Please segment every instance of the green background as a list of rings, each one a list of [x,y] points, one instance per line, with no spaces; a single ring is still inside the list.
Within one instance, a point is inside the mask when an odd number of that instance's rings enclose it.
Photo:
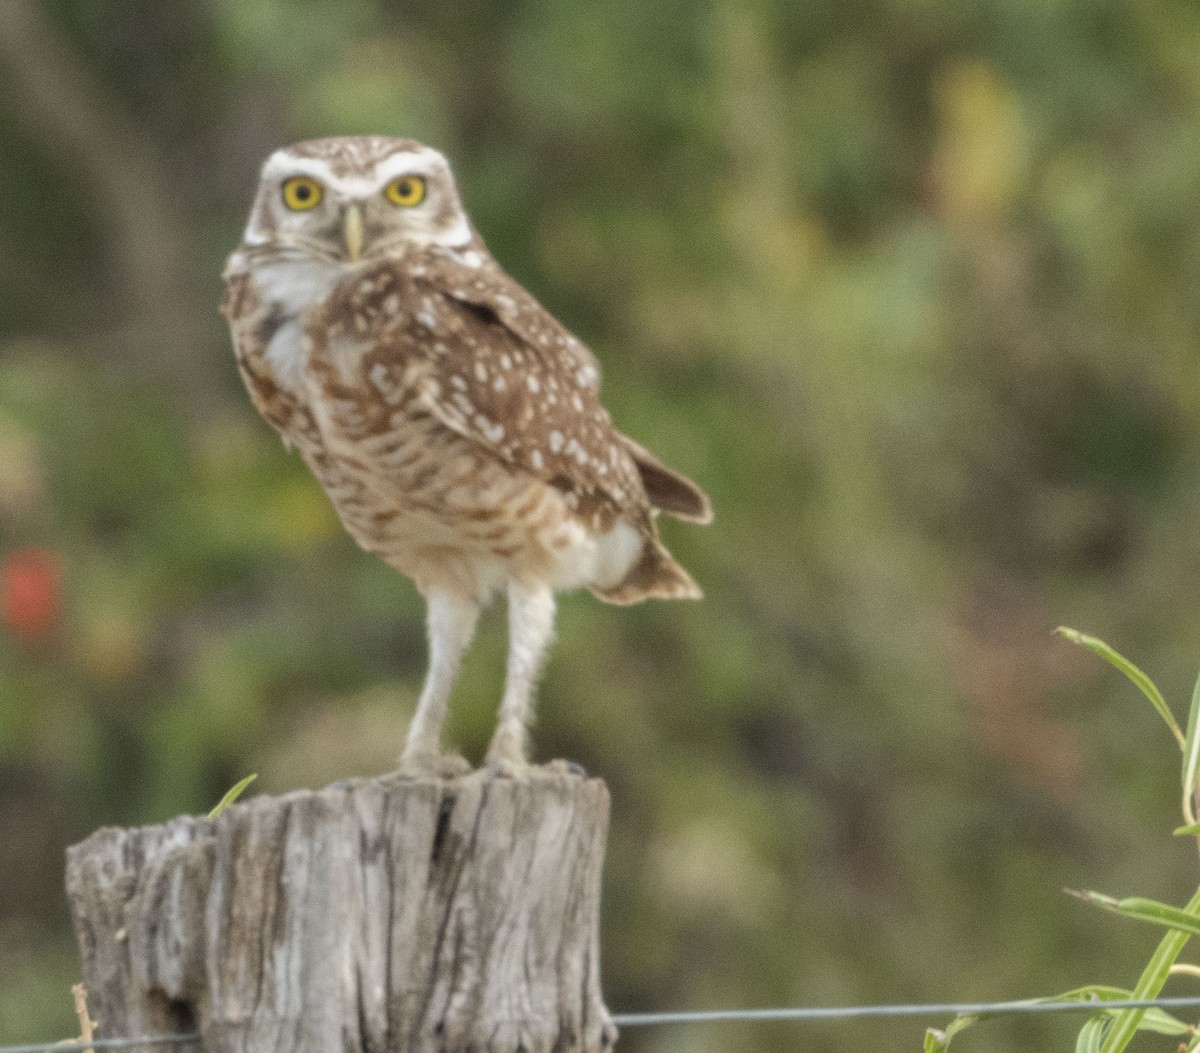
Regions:
[[[256,792],[278,792],[393,765],[424,669],[422,608],[412,587],[345,537],[317,484],[249,406],[216,308],[223,258],[237,241],[263,157],[280,144],[318,134],[376,132],[415,136],[449,155],[473,219],[499,261],[597,352],[616,424],[708,488],[717,511],[711,528],[663,524],[668,544],[706,589],[705,602],[620,609],[565,596],[535,733],[536,757],[570,756],[607,780],[614,796],[603,931],[605,995],[614,1010],[1017,998],[1099,981],[1131,986],[1158,934],[1064,897],[1064,885],[1184,902],[1196,886],[1195,846],[1168,836],[1178,819],[1175,746],[1152,711],[1115,672],[1050,633],[1061,622],[1102,635],[1149,671],[1181,712],[1200,660],[1200,223],[1200,7],[1190,2],[1064,0],[491,0],[468,4],[366,0],[0,0],[0,554],[31,543],[55,550],[63,568],[62,624],[48,640],[0,632],[0,1042],[64,1038],[75,1031],[68,989],[78,970],[62,889],[62,848],[99,825],[144,823],[209,808],[239,776],[260,772]],[[627,1051],[920,1049],[922,1022],[680,1027],[625,1034]],[[449,739],[477,761],[494,724],[505,645],[503,618],[490,614],[453,702]],[[990,1023],[958,1040],[964,1051],[1069,1048],[1078,1019]]]

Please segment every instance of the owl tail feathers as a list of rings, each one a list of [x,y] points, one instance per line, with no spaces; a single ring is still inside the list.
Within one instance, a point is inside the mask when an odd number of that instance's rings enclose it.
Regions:
[[[681,520],[704,525],[712,522],[713,514],[710,499],[694,482],[665,464],[637,442],[627,436],[621,435],[622,440],[633,458],[643,484],[653,507]]]
[[[630,605],[649,599],[702,599],[702,591],[693,579],[656,538],[648,541],[642,555],[622,580],[615,585],[607,588],[592,585],[591,590],[600,600],[617,605]]]

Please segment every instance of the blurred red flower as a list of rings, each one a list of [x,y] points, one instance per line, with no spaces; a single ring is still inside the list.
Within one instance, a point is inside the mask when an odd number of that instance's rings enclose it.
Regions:
[[[44,547],[28,546],[9,551],[0,564],[0,622],[13,635],[28,642],[43,641],[52,635],[58,624],[61,611],[61,577],[57,552]]]

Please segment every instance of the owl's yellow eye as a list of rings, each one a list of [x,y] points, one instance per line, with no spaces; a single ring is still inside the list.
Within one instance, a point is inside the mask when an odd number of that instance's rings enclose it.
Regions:
[[[285,205],[292,210],[298,211],[307,210],[315,207],[321,202],[324,191],[322,185],[316,180],[307,176],[296,176],[288,179],[282,184],[282,194]]]
[[[424,178],[414,175],[400,176],[388,183],[385,189],[385,196],[394,204],[406,207],[412,207],[420,204],[424,199],[426,192],[426,183]]]

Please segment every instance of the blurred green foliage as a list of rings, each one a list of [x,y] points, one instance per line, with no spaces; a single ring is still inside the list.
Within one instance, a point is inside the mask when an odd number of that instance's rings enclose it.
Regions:
[[[51,636],[0,636],[0,1042],[66,1036],[75,966],[61,889],[63,847],[101,823],[146,823],[208,808],[248,770],[269,793],[391,765],[425,665],[421,604],[408,583],[352,546],[304,466],[284,452],[241,391],[216,309],[222,256],[236,243],[262,157],[279,144],[311,135],[373,131],[416,136],[450,156],[473,218],[499,260],[598,353],[616,423],[711,490],[718,516],[710,529],[665,526],[671,547],[707,589],[704,603],[618,610],[567,597],[539,708],[538,757],[571,756],[608,780],[614,796],[604,934],[607,1001],[616,1009],[1016,998],[1097,978],[1129,986],[1154,934],[1116,930],[1060,897],[1063,885],[1129,888],[1174,903],[1195,884],[1195,857],[1161,848],[1176,796],[1153,714],[1049,632],[1062,621],[1093,629],[1140,659],[1169,695],[1183,692],[1198,655],[1200,333],[1200,9],[1182,0],[703,0],[492,0],[470,5],[372,0],[4,0],[0,27],[0,555],[36,544],[60,559],[63,614]],[[670,1029],[624,1036],[629,1051],[917,1048],[921,1029],[865,1024]],[[477,760],[493,724],[505,644],[502,619],[490,617],[453,704],[450,739]],[[1069,1021],[995,1022],[989,1050],[1047,1048],[1069,1042]]]

